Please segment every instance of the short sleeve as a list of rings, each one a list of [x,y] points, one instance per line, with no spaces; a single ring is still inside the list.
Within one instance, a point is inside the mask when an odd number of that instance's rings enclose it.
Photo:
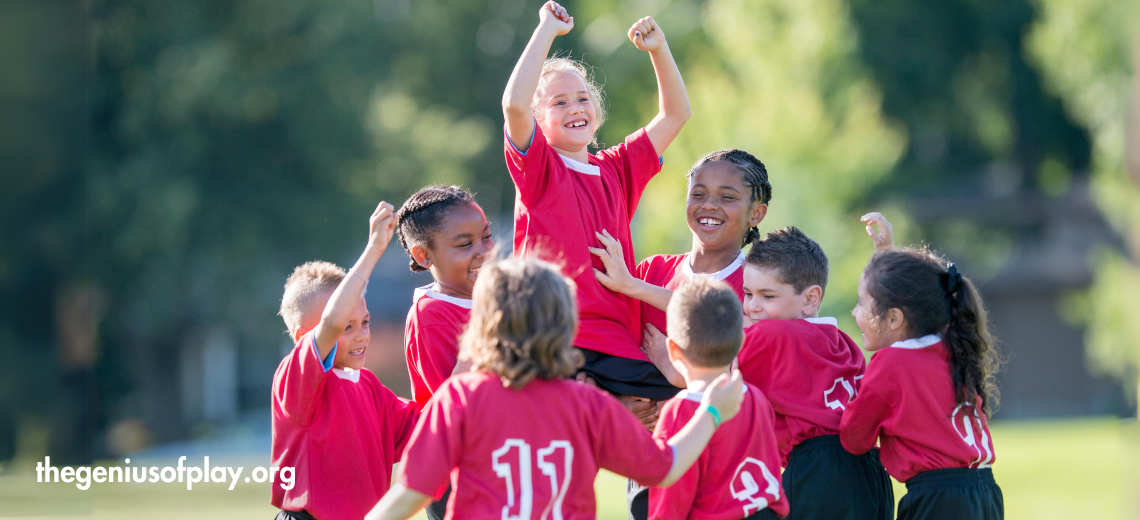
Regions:
[[[307,425],[310,421],[328,376],[328,370],[318,356],[315,344],[315,335],[312,330],[299,337],[297,343],[279,367],[275,377],[273,392],[273,397],[280,405],[282,410],[289,419],[301,425]],[[329,355],[330,359],[335,353],[335,348]]]
[[[395,446],[395,451],[397,458],[403,453],[417,426],[420,413],[419,405],[414,401],[398,397],[389,390],[391,397],[390,413],[392,429],[392,436]]]
[[[701,477],[702,462],[709,453],[705,450],[698,461],[692,465],[688,471],[669,487],[665,488],[651,487],[649,491],[648,518],[652,520],[664,519],[668,520],[689,518]],[[678,400],[675,398],[666,403],[653,435],[654,439],[667,440],[684,428],[691,417],[685,417]]]
[[[600,467],[629,478],[645,485],[653,485],[664,479],[672,468],[674,457],[673,449],[665,440],[653,438],[646,428],[613,397],[598,391],[597,402],[593,408],[596,412],[596,421],[592,423],[594,445],[596,452],[595,457]],[[622,438],[622,443],[613,441]]]
[[[661,171],[663,159],[658,155],[643,127],[627,137],[624,143],[599,151],[596,155],[599,161],[611,164],[617,172],[624,191],[629,216],[634,214],[642,194],[647,184],[655,175]]]
[[[882,396],[880,385],[887,383],[886,379],[890,379],[890,375],[878,373],[875,369],[876,363],[871,363],[856,397],[847,404],[840,423],[840,439],[843,446],[848,452],[858,455],[867,452],[876,445],[884,422],[888,420],[892,413],[892,407],[888,400]]]
[[[547,188],[551,173],[550,161],[557,158],[548,144],[537,122],[530,140],[525,152],[520,151],[510,139],[504,125],[504,153],[509,172],[516,187],[521,200],[526,206],[531,206]]]
[[[419,418],[404,451],[396,481],[406,487],[439,499],[449,484],[448,480],[452,469],[457,465],[462,452],[462,433],[465,409],[454,385],[444,385],[430,402]]]
[[[415,359],[414,368],[422,380],[433,393],[451,376],[458,361],[458,337],[457,332],[453,327],[429,326],[419,329],[415,344],[416,352],[412,353]]]

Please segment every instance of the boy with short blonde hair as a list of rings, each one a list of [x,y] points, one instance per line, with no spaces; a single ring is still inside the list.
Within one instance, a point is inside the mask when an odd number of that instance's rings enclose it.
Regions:
[[[369,315],[363,295],[369,275],[391,239],[394,228],[393,207],[382,201],[370,219],[370,234],[366,248],[352,269],[346,271],[329,262],[308,262],[295,269],[286,284],[280,313],[295,344],[276,370],[272,391],[272,466],[295,468],[295,484],[288,490],[273,485],[271,504],[282,509],[277,519],[360,519],[389,488],[392,465],[398,460],[419,416],[415,402],[400,399],[363,366],[370,340]]]

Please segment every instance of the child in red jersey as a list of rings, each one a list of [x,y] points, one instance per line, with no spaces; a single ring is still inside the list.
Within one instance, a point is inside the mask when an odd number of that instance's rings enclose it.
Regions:
[[[397,397],[363,366],[370,339],[369,316],[363,294],[369,275],[391,238],[395,224],[392,205],[382,201],[370,219],[370,233],[367,246],[358,261],[348,272],[328,262],[309,262],[297,268],[287,281],[280,312],[296,345],[277,367],[272,388],[272,458],[274,467],[295,467],[295,486],[288,490],[273,485],[271,504],[282,509],[277,519],[358,519],[388,490],[391,470],[412,432],[418,415],[415,403]]]
[[[737,419],[726,424],[715,433],[696,464],[669,488],[651,488],[649,493],[648,518],[655,520],[712,520],[773,519],[788,515],[788,503],[780,485],[780,456],[774,432],[774,415],[768,400],[757,387],[746,383],[744,404]],[[724,283],[707,277],[699,277],[679,283],[668,307],[669,325],[668,356],[687,382],[687,389],[666,403],[654,433],[655,438],[666,439],[680,429],[697,411],[704,387],[717,376],[728,373],[743,340],[741,307],[734,291]],[[634,512],[632,516],[646,518],[645,512]]]
[[[852,312],[863,334],[864,348],[874,353],[857,397],[846,406],[839,432],[845,449],[859,455],[880,443],[883,465],[898,481],[906,483],[908,491],[899,504],[899,519],[962,519],[991,520],[1004,518],[1003,497],[990,468],[996,458],[987,419],[999,396],[992,380],[999,359],[987,325],[987,315],[980,296],[972,282],[959,274],[955,265],[925,249],[879,250],[860,276],[857,305]]]
[[[785,470],[783,480],[791,509],[789,519],[890,519],[893,515],[893,490],[875,449],[856,457],[843,450],[837,435],[846,403],[857,394],[866,363],[862,350],[838,327],[835,318],[818,318],[818,313],[828,278],[828,259],[818,244],[793,226],[769,233],[763,240],[755,242],[747,257],[744,276],[745,315],[755,323],[747,327],[739,361],[747,382],[760,388],[771,402],[776,415],[776,433]]]
[[[615,398],[597,389],[568,379],[582,363],[582,353],[570,345],[577,327],[577,312],[571,283],[551,266],[535,259],[513,259],[485,265],[476,283],[470,324],[463,336],[461,358],[471,360],[474,371],[453,376],[435,393],[409,441],[393,488],[368,515],[367,519],[407,519],[451,484],[446,518],[593,519],[596,511],[593,485],[600,467],[653,484],[670,485],[688,470],[711,438],[721,418],[727,421],[741,410],[743,386],[738,372],[714,379],[702,401],[702,408],[681,432],[667,442],[655,439]]]
[[[661,29],[650,16],[634,22],[627,35],[638,49],[649,52],[658,80],[660,112],[646,127],[628,136],[622,144],[590,154],[588,148],[604,118],[600,92],[583,65],[565,58],[546,58],[554,38],[573,29],[573,18],[556,2],[547,2],[540,10],[540,22],[511,75],[503,96],[506,164],[516,188],[514,247],[518,256],[538,256],[559,264],[565,274],[576,281],[581,325],[573,344],[582,349],[586,360],[583,371],[604,388],[617,396],[649,426],[656,420],[656,408],[651,400],[671,397],[679,390],[667,381],[641,351],[640,302],[606,289],[594,278],[593,269],[603,265],[590,254],[589,247],[600,245],[595,234],[605,229],[626,248],[623,261],[631,271],[634,265],[630,224],[644,188],[661,167],[661,156],[691,115],[684,84]]]
[[[483,212],[470,193],[456,186],[433,185],[423,188],[410,197],[396,214],[396,234],[410,258],[410,267],[413,272],[430,271],[434,280],[432,284],[416,289],[407,318],[404,338],[405,352],[414,401],[423,408],[435,391],[455,370],[459,353],[458,338],[468,320],[471,307],[471,292],[484,260],[494,247],[488,223]],[[427,507],[428,520],[440,520],[445,513],[446,496]]]

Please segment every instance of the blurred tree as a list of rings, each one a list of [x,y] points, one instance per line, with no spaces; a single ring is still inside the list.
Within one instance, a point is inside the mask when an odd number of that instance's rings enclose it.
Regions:
[[[1134,74],[1140,61],[1140,36],[1135,32],[1140,23],[1140,12],[1134,2],[1114,0],[1037,0],[1041,14],[1028,36],[1029,57],[1043,71],[1047,87],[1063,100],[1065,109],[1075,119],[1088,127],[1092,140],[1091,174],[1094,200],[1124,240],[1126,248],[1102,247],[1089,260],[1094,266],[1094,282],[1088,290],[1073,294],[1066,304],[1068,316],[1088,326],[1086,336],[1088,358],[1093,369],[1124,379],[1134,391],[1140,347],[1140,303],[1140,269],[1136,266],[1140,257],[1140,176],[1131,182],[1125,171],[1126,154],[1140,151],[1136,138],[1138,128],[1126,129],[1126,112],[1131,104],[1134,125],[1140,101],[1140,83]]]

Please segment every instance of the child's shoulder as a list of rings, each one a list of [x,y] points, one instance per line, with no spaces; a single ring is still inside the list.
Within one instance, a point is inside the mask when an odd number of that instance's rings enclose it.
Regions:
[[[658,273],[673,273],[687,258],[687,254],[674,255],[662,254],[648,256],[638,264],[638,271],[645,274]]]
[[[415,289],[413,296],[413,309],[421,313],[438,312],[444,312],[461,310],[469,311],[472,307],[472,300],[461,298],[440,293],[432,289],[431,284]]]

